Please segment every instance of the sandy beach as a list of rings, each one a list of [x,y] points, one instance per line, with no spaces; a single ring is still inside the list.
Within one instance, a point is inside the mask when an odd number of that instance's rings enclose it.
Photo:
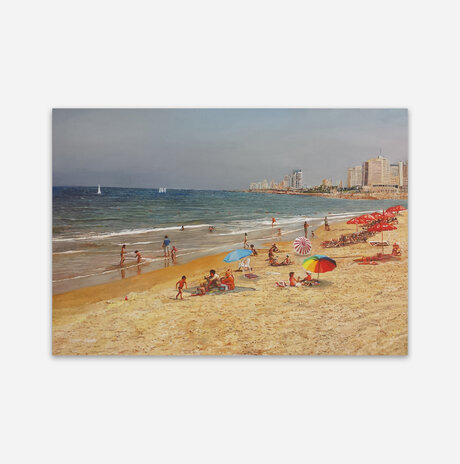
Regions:
[[[314,287],[276,288],[275,281],[287,281],[290,270],[303,277],[305,273],[301,265],[304,258],[293,254],[291,242],[280,244],[282,259],[287,252],[294,259],[294,265],[271,268],[266,260],[268,250],[260,249],[259,256],[251,258],[252,272],[260,277],[251,281],[240,273],[234,272],[237,287],[247,287],[240,292],[191,297],[189,293],[184,293],[184,301],[175,300],[175,284],[184,273],[187,277],[189,288],[194,289],[212,267],[220,274],[228,268],[237,269],[237,263],[227,264],[223,262],[225,252],[118,281],[53,296],[53,355],[406,355],[408,348],[408,265],[407,212],[398,215],[399,223],[397,230],[386,232],[383,237],[391,243],[399,241],[402,251],[401,259],[373,265],[358,265],[352,258],[374,255],[378,250],[366,243],[331,249],[320,248],[320,242],[356,231],[356,226],[335,222],[327,233],[322,226],[316,232],[312,253],[326,254],[337,261],[337,269],[320,275],[320,285]],[[392,252],[387,246],[385,253]]]

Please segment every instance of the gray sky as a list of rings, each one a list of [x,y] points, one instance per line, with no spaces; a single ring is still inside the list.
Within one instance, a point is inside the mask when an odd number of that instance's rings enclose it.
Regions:
[[[332,178],[335,184],[340,180],[346,183],[346,169],[379,154],[379,149],[392,162],[408,160],[408,110],[396,109],[350,110],[306,109],[54,109],[53,114],[53,185],[92,186],[99,184],[106,186],[223,189],[247,188],[250,182],[265,179],[279,181],[292,169],[299,168],[303,170],[305,184],[318,185],[323,178]]]

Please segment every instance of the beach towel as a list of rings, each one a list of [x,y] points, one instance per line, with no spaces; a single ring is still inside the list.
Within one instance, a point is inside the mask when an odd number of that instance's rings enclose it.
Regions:
[[[248,291],[256,291],[256,288],[248,287],[241,287],[237,286],[234,290],[223,291],[215,287],[211,288],[205,295],[218,295],[223,294],[238,293]],[[193,289],[188,289],[183,292],[195,294],[196,291]]]
[[[244,278],[245,277],[249,279],[255,279],[259,277],[258,275],[250,273],[246,273],[248,274],[244,274]]]

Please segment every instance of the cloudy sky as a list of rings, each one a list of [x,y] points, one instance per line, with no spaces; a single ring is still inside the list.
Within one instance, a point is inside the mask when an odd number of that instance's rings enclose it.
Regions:
[[[53,185],[80,186],[159,187],[175,188],[232,189],[246,188],[250,182],[266,179],[278,181],[293,168],[303,169],[305,184],[318,185],[323,178],[332,178],[335,184],[341,179],[345,184],[347,167],[357,165],[381,152],[393,162],[408,159],[408,115],[406,110],[396,109],[351,110],[301,109],[151,109],[54,109],[53,114]]]

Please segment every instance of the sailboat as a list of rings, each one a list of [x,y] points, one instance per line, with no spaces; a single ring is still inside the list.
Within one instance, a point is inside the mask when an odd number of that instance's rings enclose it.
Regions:
[[[98,189],[97,194],[101,194],[101,191],[100,184],[98,184]]]
[[[159,189],[159,193],[166,193],[166,188],[164,187],[160,187]]]

